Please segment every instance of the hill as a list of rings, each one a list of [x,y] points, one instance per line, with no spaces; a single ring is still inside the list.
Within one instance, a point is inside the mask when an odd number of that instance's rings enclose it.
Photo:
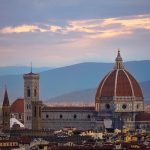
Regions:
[[[40,91],[41,99],[43,100],[47,100],[53,97],[56,97],[60,95],[64,95],[66,93],[70,93],[76,91],[80,91],[88,89],[93,89],[98,86],[101,80],[104,76],[107,73],[113,68],[113,64],[111,63],[80,63],[82,64],[78,64],[70,66],[54,69],[53,69],[46,71],[40,73]],[[14,100],[18,97],[23,97],[23,79],[22,75],[1,75],[0,78],[0,98],[3,99],[4,89],[4,85],[7,84],[10,100]],[[125,63],[125,67],[130,73],[134,75],[136,79],[140,82],[146,81],[150,81],[150,61],[137,61],[135,62],[129,62]],[[149,85],[150,84],[146,83],[143,85],[145,91],[149,91]]]
[[[25,73],[30,71],[31,69],[31,67],[25,66],[9,66],[5,67],[0,67],[0,76],[7,75],[17,75]],[[35,73],[37,73],[52,69],[53,68],[47,67],[34,67],[32,68]]]
[[[53,105],[66,104],[66,103],[71,105],[72,103],[72,105],[77,103],[80,104],[84,105],[85,104],[90,105],[90,104],[94,105],[95,100],[96,88],[94,89],[88,89],[80,91],[77,91],[69,93],[53,98],[51,98],[51,99],[47,101],[47,103],[52,105],[53,103]],[[150,91],[149,93],[150,85],[150,81],[147,81],[140,83],[141,87],[142,88],[145,102],[150,102]]]

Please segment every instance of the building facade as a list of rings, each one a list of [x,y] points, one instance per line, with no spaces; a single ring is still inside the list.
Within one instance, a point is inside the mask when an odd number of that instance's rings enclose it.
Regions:
[[[95,125],[95,121],[94,117],[95,115],[95,111],[94,107],[72,107],[66,106],[68,107],[44,107],[42,110],[42,127],[45,129],[54,129],[71,128],[75,128],[83,130],[84,129],[94,129]]]

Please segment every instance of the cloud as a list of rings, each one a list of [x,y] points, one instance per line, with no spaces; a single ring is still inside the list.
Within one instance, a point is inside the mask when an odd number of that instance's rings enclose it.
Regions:
[[[118,35],[124,35],[131,34],[137,29],[144,29],[149,30],[150,28],[150,15],[138,15],[136,16],[123,17],[115,18],[97,19],[84,20],[80,21],[74,21],[70,22],[68,26],[66,28],[66,32],[81,32],[91,34],[96,34],[91,36],[92,37],[98,37],[94,35],[99,35],[99,37],[104,38],[116,37]]]
[[[52,32],[56,32],[63,29],[62,28],[62,27],[54,25],[51,25],[50,28],[51,33]],[[49,31],[48,29],[47,31]]]
[[[38,32],[43,33],[48,32],[60,34],[60,35],[67,34],[71,36],[71,34],[78,34],[79,37],[78,38],[82,37],[87,38],[111,38],[119,36],[124,36],[134,34],[134,31],[135,33],[137,29],[142,29],[149,30],[150,28],[150,15],[135,15],[137,16],[133,16],[114,18],[97,19],[79,20],[73,21],[69,21],[64,25],[63,26],[52,24],[48,24],[24,25],[13,27],[7,27],[0,29],[0,33],[6,34],[13,33],[20,33],[31,32],[33,33]]]
[[[4,34],[16,33],[20,33],[35,32],[58,32],[56,31],[61,30],[61,27],[60,26],[52,25],[50,27],[50,24],[47,28],[47,25],[41,25],[46,27],[41,27],[37,25],[20,25],[22,26],[10,27],[12,26],[6,27],[0,30],[0,32]]]
[[[20,33],[31,32],[35,32],[39,31],[42,32],[46,32],[46,30],[38,27],[39,26],[33,25],[20,25],[22,26],[12,27],[6,27],[0,30],[0,32],[5,34],[6,33]]]
[[[91,38],[101,38],[105,39],[106,38],[110,38],[117,37],[123,35],[131,35],[132,33],[132,31],[127,31],[129,30],[125,31],[127,30],[118,30],[120,31],[116,30],[107,30],[103,31],[103,32],[92,35],[88,36]]]
[[[103,23],[102,22],[102,26],[105,26],[103,27],[110,25],[117,25],[117,24],[124,27],[131,29],[140,29],[138,28],[146,29],[150,29],[150,15],[140,15],[136,16],[132,16],[131,18],[127,17],[119,18],[111,18],[105,19]]]

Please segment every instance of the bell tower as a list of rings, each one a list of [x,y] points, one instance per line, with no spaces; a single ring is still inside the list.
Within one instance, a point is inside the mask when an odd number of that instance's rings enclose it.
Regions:
[[[25,128],[32,129],[32,102],[38,102],[39,100],[39,74],[36,74],[32,73],[32,66],[31,68],[31,72],[27,74],[25,74],[23,75],[24,81],[24,122]]]
[[[10,107],[8,95],[7,90],[5,87],[5,92],[4,97],[2,109],[3,115],[3,129],[5,130],[9,130],[10,128]]]

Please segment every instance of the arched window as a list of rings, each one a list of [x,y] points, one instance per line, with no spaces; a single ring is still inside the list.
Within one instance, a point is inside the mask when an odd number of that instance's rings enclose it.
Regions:
[[[30,89],[28,87],[27,92],[27,97],[30,97],[31,95]]]

